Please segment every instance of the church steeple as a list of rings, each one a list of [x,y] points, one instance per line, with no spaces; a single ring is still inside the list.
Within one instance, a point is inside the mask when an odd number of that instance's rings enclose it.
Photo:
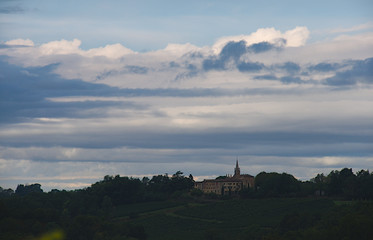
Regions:
[[[240,176],[240,170],[238,162],[238,158],[237,156],[236,162],[236,166],[234,170],[234,176]]]

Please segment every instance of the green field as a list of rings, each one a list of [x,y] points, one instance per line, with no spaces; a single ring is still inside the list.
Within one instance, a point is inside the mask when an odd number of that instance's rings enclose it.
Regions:
[[[252,199],[248,200],[236,200],[216,201],[201,203],[165,202],[160,202],[141,204],[135,204],[123,206],[114,210],[114,220],[121,221],[130,221],[131,223],[144,226],[148,239],[160,240],[175,239],[259,239],[263,236],[276,231],[289,216],[301,216],[303,221],[318,219],[336,206],[332,200],[324,199]]]

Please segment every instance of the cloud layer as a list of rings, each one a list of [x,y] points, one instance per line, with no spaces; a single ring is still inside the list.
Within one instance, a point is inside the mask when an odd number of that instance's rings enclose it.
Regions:
[[[16,39],[2,43],[0,49],[0,109],[2,113],[0,119],[0,185],[10,186],[21,181],[36,181],[36,176],[50,188],[82,186],[106,174],[149,175],[180,170],[200,176],[225,174],[232,166],[235,156],[239,156],[243,170],[254,175],[261,171],[287,171],[303,179],[312,178],[313,174],[341,167],[372,168],[373,154],[373,96],[373,35],[369,33],[347,36],[339,36],[329,41],[307,44],[310,31],[305,27],[297,27],[283,33],[273,28],[260,29],[249,35],[222,37],[211,46],[199,47],[189,44],[170,44],[164,49],[143,53],[135,52],[118,43],[88,50],[81,49],[81,41],[77,39],[53,41],[39,45],[28,39]]]

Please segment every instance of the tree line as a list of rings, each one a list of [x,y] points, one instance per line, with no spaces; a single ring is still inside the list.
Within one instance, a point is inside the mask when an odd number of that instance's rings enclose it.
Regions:
[[[373,173],[370,173],[369,170],[361,170],[354,174],[351,168],[344,168],[341,170],[333,170],[328,175],[320,174],[308,181],[300,181],[290,174],[284,173],[281,174],[272,172],[273,173],[260,172],[255,178],[256,186],[255,190],[250,190],[246,192],[246,196],[259,197],[303,197],[312,195],[319,196],[324,196],[347,199],[351,200],[356,199],[364,200],[373,199]]]
[[[43,192],[40,184],[19,185],[15,191],[11,189],[0,189],[0,239],[14,240],[23,239],[35,239],[43,233],[58,229],[62,229],[67,239],[92,240],[121,239],[146,239],[146,234],[142,226],[123,221],[111,221],[110,215],[114,208],[122,205],[142,202],[163,201],[177,197],[188,192],[194,185],[193,175],[185,176],[179,171],[170,177],[166,174],[154,176],[150,179],[145,176],[142,180],[135,178],[117,176],[105,176],[103,180],[95,183],[87,188],[70,191],[54,189],[47,193]]]
[[[153,176],[152,178],[145,177],[141,179],[122,176],[108,176],[86,188],[70,191],[53,189],[49,192],[43,192],[41,185],[37,183],[29,185],[18,184],[16,190],[0,188],[0,239],[34,239],[49,230],[62,229],[67,239],[93,239],[97,240],[114,239],[147,239],[144,227],[124,221],[111,221],[111,214],[115,208],[122,205],[145,202],[178,200],[191,201],[208,198],[219,198],[219,196],[206,195],[194,188],[194,180],[192,175],[185,176],[179,171],[170,176],[166,174]],[[261,172],[255,178],[256,185],[254,189],[244,189],[239,196],[243,198],[298,197],[318,196],[347,199],[373,200],[373,174],[366,170],[359,171],[355,174],[352,169],[344,168],[345,169],[331,171],[328,175],[320,174],[308,181],[300,181],[290,174],[284,173],[271,173]]]

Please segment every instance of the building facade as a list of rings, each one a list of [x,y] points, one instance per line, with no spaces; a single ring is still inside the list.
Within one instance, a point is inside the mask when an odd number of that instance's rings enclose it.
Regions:
[[[234,176],[228,176],[224,178],[212,179],[206,179],[200,182],[195,182],[195,188],[199,189],[205,193],[214,193],[220,195],[234,195],[238,194],[241,190],[249,188],[254,188],[255,184],[254,177],[248,174],[241,174],[238,162],[236,159],[236,166],[234,169]]]

